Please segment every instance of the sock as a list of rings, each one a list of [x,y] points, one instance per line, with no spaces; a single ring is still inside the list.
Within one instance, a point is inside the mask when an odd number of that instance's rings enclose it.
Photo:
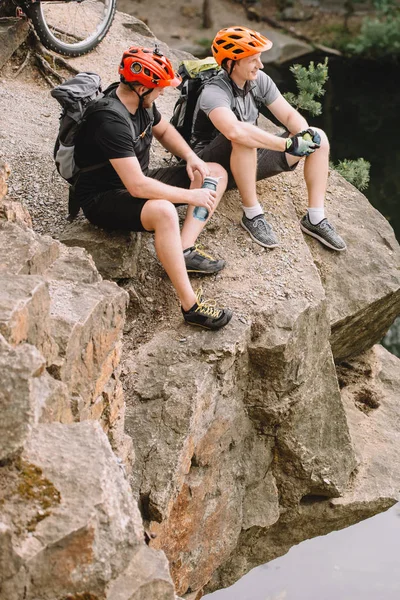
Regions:
[[[245,215],[248,219],[252,219],[257,216],[264,213],[263,209],[259,203],[256,204],[256,205],[249,207],[242,205],[243,210]]]
[[[308,208],[308,216],[310,221],[313,225],[317,225],[319,223],[325,218],[325,214],[324,207],[321,207],[317,208]]]
[[[188,248],[184,250],[183,251],[183,255],[185,256],[189,254],[194,248],[194,246]]]

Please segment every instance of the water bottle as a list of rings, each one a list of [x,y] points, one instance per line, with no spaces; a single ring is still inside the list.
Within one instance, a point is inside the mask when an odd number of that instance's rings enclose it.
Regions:
[[[208,217],[209,211],[204,207],[196,206],[193,212],[193,216],[198,219],[202,221],[206,221]],[[217,187],[218,182],[220,178],[210,177],[212,176],[206,176],[201,187],[211,189],[215,191]]]

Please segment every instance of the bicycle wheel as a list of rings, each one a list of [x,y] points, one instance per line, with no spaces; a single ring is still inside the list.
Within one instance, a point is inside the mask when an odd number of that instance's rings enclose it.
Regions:
[[[116,9],[116,0],[47,0],[31,3],[27,8],[27,13],[33,24],[38,37],[46,48],[62,55],[74,57],[88,53],[100,43],[110,28],[114,18]]]

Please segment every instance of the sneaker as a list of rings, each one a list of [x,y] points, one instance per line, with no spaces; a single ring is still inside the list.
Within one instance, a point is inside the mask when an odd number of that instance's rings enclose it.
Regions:
[[[188,249],[191,251],[184,256],[187,272],[210,274],[215,274],[222,270],[225,266],[225,261],[221,259],[217,260],[203,251],[200,245],[196,245]]]
[[[329,248],[340,252],[346,250],[346,245],[344,241],[336,232],[333,226],[329,223],[327,219],[325,218],[316,225],[314,225],[309,221],[308,213],[301,219],[300,224],[301,230],[305,233],[319,240],[323,244]]]
[[[275,248],[279,243],[274,233],[270,224],[265,219],[264,213],[257,216],[249,220],[244,213],[241,221],[241,225],[250,235],[253,240],[260,245],[267,248]]]
[[[228,324],[232,317],[232,311],[216,307],[216,300],[205,300],[202,295],[202,291],[201,289],[196,292],[197,301],[191,309],[187,311],[182,310],[183,316],[186,323],[202,327],[211,330],[218,330]]]

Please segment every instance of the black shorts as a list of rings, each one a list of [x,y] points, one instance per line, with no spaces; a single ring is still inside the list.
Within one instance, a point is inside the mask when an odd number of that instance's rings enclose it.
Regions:
[[[231,189],[236,187],[236,185],[230,169],[230,158],[232,147],[230,140],[220,134],[204,148],[198,151],[194,149],[200,158],[207,162],[214,162],[218,163],[224,167],[228,174],[228,182],[227,189]],[[257,149],[257,181],[259,181],[286,171],[293,171],[296,167],[298,162],[291,166],[288,165],[285,152],[274,151],[267,149]],[[282,137],[286,137],[285,133]]]
[[[120,188],[107,191],[99,194],[92,198],[89,206],[83,207],[83,211],[87,219],[93,224],[107,230],[146,231],[141,222],[141,212],[148,199],[134,197],[124,188]],[[148,170],[147,176],[172,186],[183,188],[189,188],[190,182],[185,166],[175,166]]]

